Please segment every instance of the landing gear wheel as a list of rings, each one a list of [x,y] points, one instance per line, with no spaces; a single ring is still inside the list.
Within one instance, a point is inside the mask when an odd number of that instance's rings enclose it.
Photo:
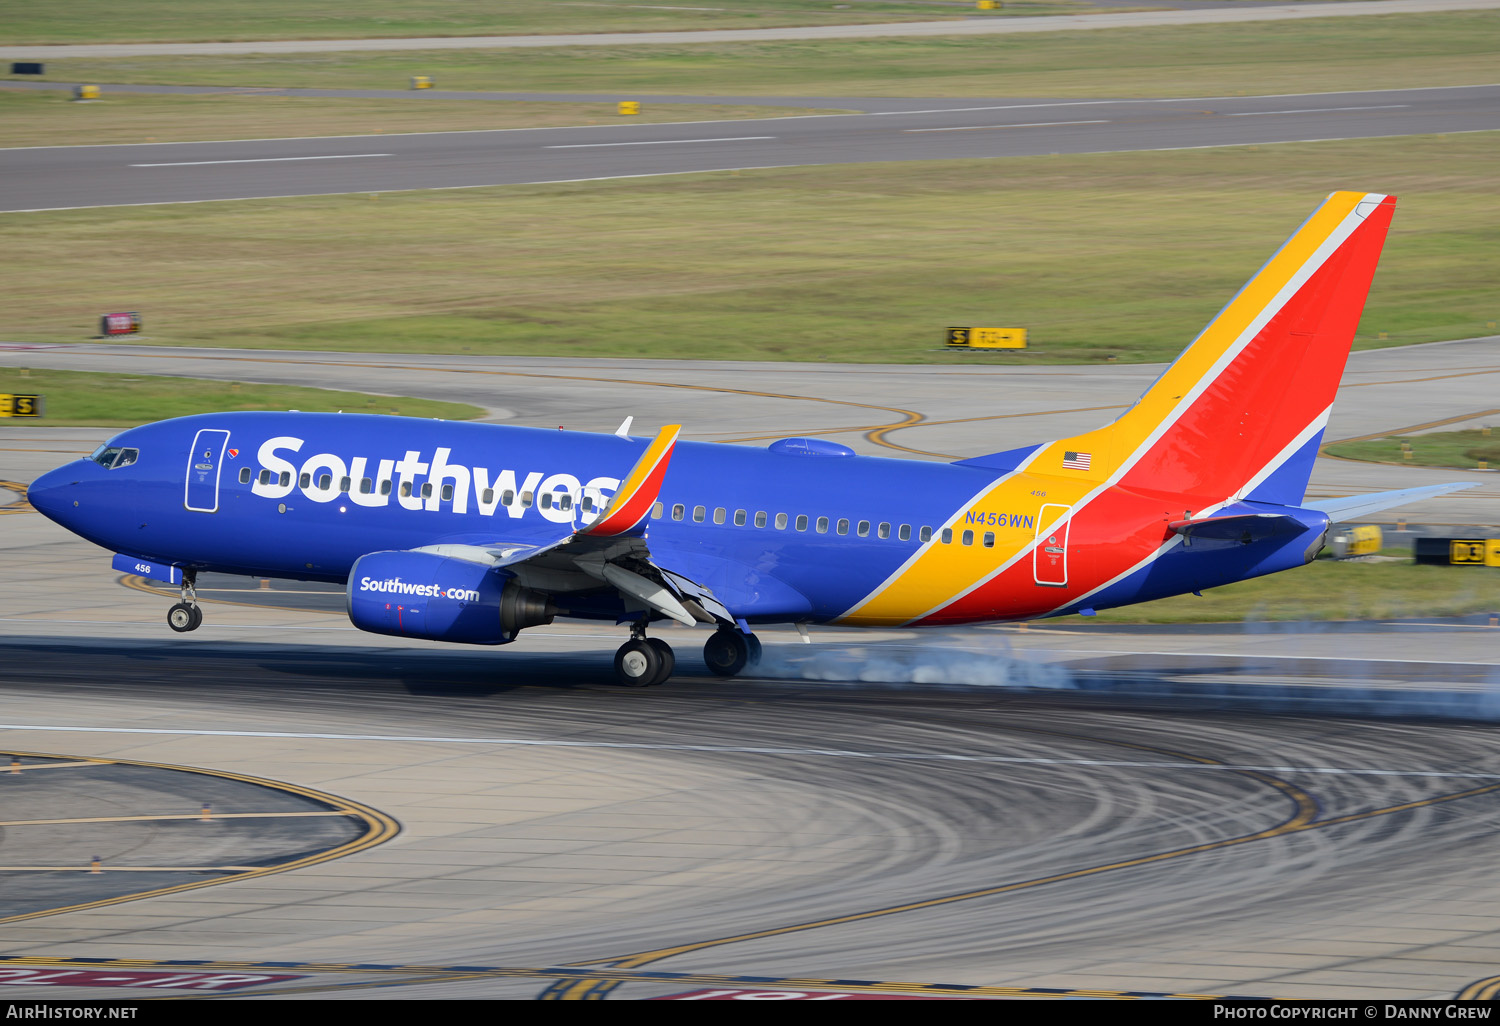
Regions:
[[[202,623],[202,613],[197,607],[188,605],[184,603],[177,603],[170,608],[167,614],[167,621],[170,628],[174,631],[180,633],[188,632],[196,629]]]
[[[652,686],[663,684],[671,675],[675,669],[675,655],[672,649],[666,642],[656,638],[649,638],[644,641],[655,650],[661,662],[661,666],[655,678],[650,681]]]
[[[759,641],[752,635],[746,635],[736,630],[722,629],[715,632],[706,642],[703,655],[710,672],[718,676],[736,676],[748,665],[759,660],[761,650]]]
[[[622,684],[631,687],[645,687],[655,683],[662,666],[662,659],[653,645],[646,639],[633,639],[625,644],[617,651],[614,662],[617,676]]]

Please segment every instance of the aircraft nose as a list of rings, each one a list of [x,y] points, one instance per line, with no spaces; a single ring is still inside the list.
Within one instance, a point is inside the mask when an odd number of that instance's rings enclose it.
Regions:
[[[72,509],[74,488],[80,477],[70,464],[48,472],[33,481],[27,488],[27,499],[36,510],[56,522],[66,526],[66,511]]]

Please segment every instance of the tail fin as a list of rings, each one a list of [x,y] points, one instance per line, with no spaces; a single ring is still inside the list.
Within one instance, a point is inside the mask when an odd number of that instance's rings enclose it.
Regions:
[[[1290,505],[1300,504],[1394,210],[1394,196],[1337,191],[1323,203],[1124,415],[1106,428],[1043,446],[1029,462],[1030,471],[1193,499],[1192,509],[1237,497]]]

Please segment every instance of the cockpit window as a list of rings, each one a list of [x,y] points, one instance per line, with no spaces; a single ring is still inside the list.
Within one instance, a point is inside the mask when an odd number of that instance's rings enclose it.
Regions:
[[[95,451],[89,458],[106,469],[118,469],[135,463],[138,459],[139,454],[138,449],[110,446],[106,444]]]

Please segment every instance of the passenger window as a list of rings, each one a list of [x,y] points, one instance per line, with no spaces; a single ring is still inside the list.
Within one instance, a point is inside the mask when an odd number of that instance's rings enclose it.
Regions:
[[[860,521],[856,528],[856,534],[860,537],[866,537],[869,535],[870,527],[870,523],[867,521]]]
[[[661,519],[664,513],[664,503],[660,501],[656,501],[652,507],[651,516],[652,519]]]
[[[423,484],[421,491],[422,498],[430,498],[433,493],[433,486],[431,482],[428,482]]]
[[[765,511],[757,511],[754,518],[754,526],[757,528],[764,528],[767,524],[767,515]]]
[[[494,488],[486,488],[483,492],[481,498],[481,503],[484,505],[491,505],[494,501]]]
[[[534,501],[534,493],[527,491],[523,491],[521,494],[521,504],[523,508],[531,508]]]
[[[795,522],[795,529],[800,532],[806,532],[808,525],[808,519],[807,515],[798,515]]]
[[[836,533],[840,535],[847,535],[850,524],[849,520],[845,519],[840,519],[836,525]]]
[[[272,472],[268,469],[262,469],[259,476],[259,483],[262,485],[270,485],[272,478]]]
[[[672,508],[672,519],[675,521],[679,521],[683,520],[685,511],[685,506],[682,504],[674,504]]]
[[[451,501],[454,494],[454,485],[451,483],[445,483],[442,488],[442,501]]]
[[[987,548],[994,548],[995,536],[994,532],[986,532],[983,537],[983,546]]]
[[[352,482],[350,477],[345,476],[341,478],[340,485],[340,493],[348,493],[351,489]]]
[[[311,487],[312,479],[309,472],[304,472],[299,475],[298,487],[305,489]]]
[[[903,524],[899,526],[898,535],[898,539],[902,541],[909,541],[911,537],[911,527],[907,524]]]
[[[726,509],[722,507],[719,507],[714,509],[713,520],[714,524],[724,524],[726,517]]]
[[[545,510],[551,508],[553,503],[553,497],[551,493],[542,493],[539,498],[539,508]]]
[[[387,496],[392,492],[393,483],[390,479],[380,481],[380,494],[383,496]]]
[[[881,539],[889,539],[891,535],[891,524],[883,522],[878,525],[877,532],[877,536]]]
[[[501,503],[508,507],[514,504],[515,494],[512,490],[505,490],[501,496]]]
[[[290,487],[291,475],[289,471],[282,471],[279,478],[279,483],[281,487]]]
[[[737,509],[734,514],[733,523],[737,526],[745,526],[748,519],[748,514],[746,510],[742,509]]]
[[[580,504],[580,508],[585,512],[592,512],[594,508],[594,502],[592,496],[584,495]]]
[[[373,494],[374,483],[371,478],[363,477],[360,483],[360,494]]]
[[[557,497],[557,502],[558,508],[564,511],[568,511],[572,509],[573,502],[571,494],[562,494]],[[451,486],[449,490],[451,491]]]
[[[412,483],[409,481],[403,481],[400,490],[400,495],[403,497],[410,497],[412,493]]]
[[[919,541],[925,543],[931,540],[932,536],[932,527],[923,525],[920,529],[919,534]]]
[[[962,534],[962,544],[966,546],[972,546],[974,539],[974,532],[971,530],[965,530]]]
[[[706,514],[706,507],[700,505],[694,507],[693,514],[693,521],[696,523],[701,523],[705,520]]]
[[[330,490],[332,485],[332,479],[331,474],[324,474],[319,476],[318,481],[318,490],[325,491]]]
[[[778,513],[775,517],[774,524],[776,530],[783,530],[787,527],[788,518],[787,514],[783,513]]]
[[[816,522],[816,529],[817,533],[827,533],[829,525],[829,518],[825,517],[819,517]]]
[[[250,483],[252,475],[252,470],[248,467],[244,467],[239,474],[239,482],[242,484],[246,484]]]
[[[942,544],[951,544],[953,539],[953,532],[951,528],[943,528],[941,535],[941,540]]]

